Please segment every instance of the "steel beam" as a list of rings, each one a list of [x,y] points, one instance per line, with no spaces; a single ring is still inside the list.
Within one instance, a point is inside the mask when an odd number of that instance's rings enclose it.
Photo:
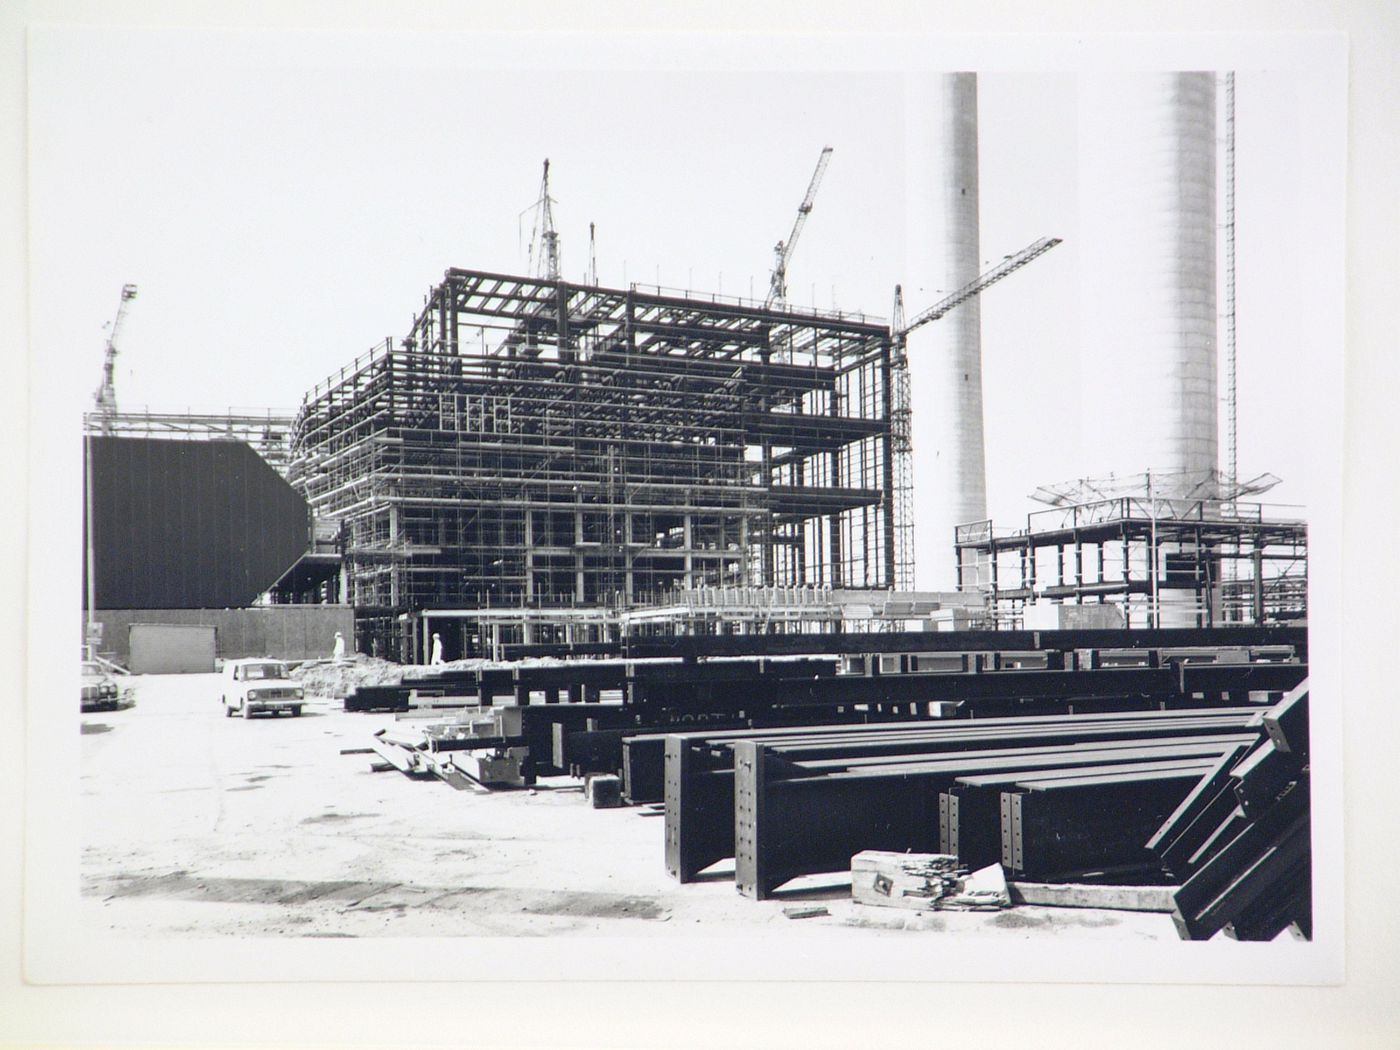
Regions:
[[[734,744],[734,840],[737,884],[744,895],[762,899],[783,883],[800,875],[844,870],[854,852],[864,849],[931,852],[940,846],[939,795],[955,782],[994,770],[1007,777],[1038,776],[1037,789],[1062,775],[1066,787],[1084,787],[1088,772],[1097,769],[1101,778],[1136,783],[1152,776],[1172,778],[1175,793],[1167,812],[1218,756],[1218,751],[1199,758],[1199,749],[1186,748],[1187,757],[1173,758],[1167,749],[1139,752],[1140,761],[1103,764],[1086,753],[1058,771],[1045,755],[983,759],[976,753],[923,766],[793,777],[793,769],[755,740],[741,740]],[[1154,814],[1153,829],[1161,822],[1162,813]],[[1151,827],[1140,836],[1139,845],[1151,832]],[[777,777],[771,767],[781,763]]]
[[[1125,698],[1167,699],[1201,694],[1220,698],[1230,693],[1260,689],[1285,690],[1307,675],[1305,665],[1267,664],[1238,668],[1231,666],[1202,666],[1177,668],[1113,668],[1091,671],[1010,670],[964,673],[897,674],[871,677],[849,676],[804,680],[781,679],[749,689],[718,690],[709,683],[670,682],[664,692],[630,689],[629,699],[634,704],[672,711],[692,709],[748,711],[757,708],[798,708],[808,706],[880,705],[941,702],[1002,703],[1025,701],[1121,702]]]
[[[1263,724],[1271,739],[1279,750],[1297,755],[1306,762],[1309,752],[1309,688],[1306,679],[1296,687],[1264,716]]]
[[[1232,769],[1247,750],[1244,746],[1228,749],[1146,842],[1146,847],[1158,857],[1165,870],[1182,877],[1191,857],[1204,844],[1221,822],[1237,806],[1230,774]]]
[[[1198,879],[1209,883],[1210,869],[1205,869],[1179,890],[1174,899],[1176,906],[1173,918],[1183,939],[1199,940],[1208,938],[1231,922],[1248,914],[1258,905],[1280,897],[1295,899],[1302,893],[1309,868],[1310,826],[1307,814],[1302,814],[1284,828],[1277,839],[1266,844],[1239,869],[1228,871],[1229,876],[1207,896],[1190,885]],[[1228,850],[1221,853],[1222,858],[1230,854]]]
[[[1244,814],[1252,820],[1272,806],[1303,769],[1304,761],[1299,755],[1279,750],[1271,740],[1265,740],[1231,770],[1234,793]]]
[[[1165,732],[1183,736],[1240,728],[1258,714],[1257,709],[1236,707],[1197,711],[1167,711],[1100,713],[947,720],[844,722],[819,726],[810,725],[730,730],[703,730],[680,734],[688,746],[715,750],[725,768],[732,768],[732,744],[737,739],[754,739],[771,743],[793,761],[820,756],[828,745],[838,754],[876,754],[886,742],[897,748],[905,734],[938,732],[940,739],[998,740],[1016,737],[1025,745],[1056,740],[1071,734],[1084,741]],[[663,800],[663,769],[666,735],[641,733],[624,740],[622,772],[627,800],[638,804]]]
[[[1018,782],[1018,788],[1001,793],[1002,863],[1010,877],[1042,881],[1060,881],[1095,869],[1158,866],[1156,859],[1143,844],[1212,763],[1204,762],[1162,763],[1159,769],[1096,774],[1062,780]]]
[[[734,855],[734,773],[729,770],[705,770],[696,768],[698,756],[694,750],[684,746],[673,736],[666,741],[665,768],[665,860],[668,873],[680,883],[693,882],[698,874],[715,862]],[[727,814],[728,819],[714,819]]]
[[[962,864],[974,870],[1000,862],[1002,847],[1000,824],[1000,792],[954,784],[939,794],[940,852],[957,856]]]
[[[1251,905],[1278,879],[1288,891],[1285,877],[1308,851],[1310,794],[1307,777],[1302,777],[1290,791],[1256,821],[1234,819],[1226,820],[1233,833],[1183,883],[1174,898],[1178,931],[1186,939],[1202,939],[1212,935]]]
[[[632,639],[624,643],[627,654],[633,658],[672,656],[693,659],[727,656],[763,656],[895,652],[965,652],[1017,650],[1143,649],[1212,646],[1232,647],[1291,646],[1302,656],[1307,650],[1307,628],[1287,627],[1223,627],[1205,628],[1112,630],[1104,629],[1025,631],[948,631],[839,634],[770,634]]]

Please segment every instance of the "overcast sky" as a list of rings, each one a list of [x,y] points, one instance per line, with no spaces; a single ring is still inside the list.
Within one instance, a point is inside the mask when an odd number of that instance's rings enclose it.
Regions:
[[[295,408],[306,390],[387,336],[402,337],[428,289],[449,266],[523,272],[541,161],[550,158],[565,277],[583,278],[590,221],[596,223],[601,283],[643,282],[762,297],[775,241],[787,234],[822,145],[836,149],[788,276],[792,301],[888,316],[894,284],[904,281],[911,316],[943,291],[908,283],[905,192],[920,176],[905,169],[905,86],[900,72],[709,72],[681,66],[620,71],[518,67],[469,38],[67,29],[37,31],[31,40],[32,304],[35,360],[71,375],[75,410],[99,384],[105,331],[125,281],[140,285],[121,343],[116,392],[121,409]],[[1079,82],[1074,72],[1006,72],[980,76],[982,252],[989,264],[1047,234],[1066,243],[986,293],[982,303],[989,510],[1000,526],[1023,519],[1033,487],[1083,474],[1105,413],[1129,411],[1108,375],[1097,385],[1080,374],[1081,315],[1094,290],[1081,287],[1081,262],[1095,251],[1081,187]],[[1308,206],[1299,104],[1307,86],[1292,72],[1243,71],[1237,81],[1241,475],[1272,471],[1286,480],[1268,499],[1307,503],[1307,383],[1298,381],[1311,360],[1341,349],[1308,345],[1291,309],[1308,298],[1296,217]]]

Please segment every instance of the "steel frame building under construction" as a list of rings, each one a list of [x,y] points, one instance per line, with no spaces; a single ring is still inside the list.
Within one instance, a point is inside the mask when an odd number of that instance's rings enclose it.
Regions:
[[[1025,529],[1002,533],[988,520],[960,525],[956,531],[959,589],[983,593],[992,623],[1019,628],[1029,603],[1110,604],[1120,608],[1125,627],[1208,627],[1305,622],[1307,613],[1308,535],[1305,521],[1277,516],[1262,504],[1213,499],[1120,496],[1113,498],[1045,509],[1027,516]]]
[[[294,426],[293,474],[318,518],[341,522],[348,601],[358,609],[361,650],[403,655],[420,644],[403,624],[427,610],[538,610],[508,642],[561,639],[566,609],[627,608],[679,588],[754,586],[889,588],[895,582],[890,328],[861,315],[823,312],[634,286],[626,290],[452,268],[430,293],[406,340],[381,345],[307,394]],[[473,648],[471,626],[447,642],[449,657]]]

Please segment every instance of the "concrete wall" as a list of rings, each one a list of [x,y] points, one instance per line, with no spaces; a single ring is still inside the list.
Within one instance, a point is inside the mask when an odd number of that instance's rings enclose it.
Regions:
[[[104,626],[99,650],[125,666],[129,659],[129,628],[131,624],[177,624],[214,626],[217,631],[217,656],[223,659],[263,656],[293,660],[329,657],[333,651],[335,634],[342,632],[348,649],[353,648],[354,618],[352,606],[285,605],[239,609],[194,610],[99,610],[95,618]]]

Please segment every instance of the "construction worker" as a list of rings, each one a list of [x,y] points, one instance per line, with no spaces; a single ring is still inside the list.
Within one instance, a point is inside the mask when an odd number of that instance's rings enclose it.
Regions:
[[[430,664],[435,665],[443,664],[443,649],[440,634],[434,633],[432,637],[432,646],[431,651]]]

